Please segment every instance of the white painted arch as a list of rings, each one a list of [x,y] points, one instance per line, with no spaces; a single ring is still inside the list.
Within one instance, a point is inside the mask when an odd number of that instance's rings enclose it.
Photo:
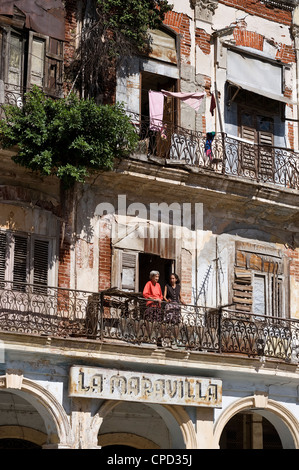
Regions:
[[[64,409],[54,396],[46,389],[33,381],[24,377],[18,373],[10,373],[0,377],[0,390],[13,393],[19,395],[31,404],[39,413],[44,420],[48,436],[48,444],[58,445],[60,447],[72,448],[73,444],[72,431],[66,414]]]
[[[269,420],[274,426],[280,437],[284,449],[299,449],[299,425],[298,421],[290,411],[290,410],[280,403],[270,399],[266,395],[260,394],[245,397],[236,401],[226,408],[220,416],[215,424],[214,431],[214,448],[219,448],[219,444],[222,432],[225,426],[233,416],[240,412],[248,410],[254,411]]]
[[[160,415],[168,427],[169,428],[174,422],[177,426],[177,442],[181,439],[182,448],[191,449],[197,449],[197,441],[194,426],[190,417],[184,408],[179,406],[147,404],[151,407]],[[92,434],[91,439],[96,446],[98,433],[105,418],[114,408],[123,403],[123,401],[107,400],[100,407],[98,411],[93,418],[91,422],[91,430]]]

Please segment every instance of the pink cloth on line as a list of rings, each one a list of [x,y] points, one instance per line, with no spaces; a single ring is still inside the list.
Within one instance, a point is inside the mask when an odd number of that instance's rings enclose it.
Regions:
[[[205,92],[184,93],[180,92],[170,92],[163,90],[161,90],[164,96],[169,96],[178,98],[197,111],[199,111],[198,110],[203,99],[206,94]]]
[[[163,116],[164,102],[164,98],[163,93],[150,90],[149,93],[149,101],[150,123],[150,129],[153,130],[158,131],[156,130],[161,130],[163,126]]]

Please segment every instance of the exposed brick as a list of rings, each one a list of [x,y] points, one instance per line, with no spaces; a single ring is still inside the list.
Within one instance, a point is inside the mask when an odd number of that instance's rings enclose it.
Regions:
[[[258,16],[266,19],[271,21],[281,23],[290,26],[292,21],[292,12],[287,10],[278,8],[274,8],[270,5],[266,5],[259,0],[219,0],[219,3],[244,11],[252,15]]]

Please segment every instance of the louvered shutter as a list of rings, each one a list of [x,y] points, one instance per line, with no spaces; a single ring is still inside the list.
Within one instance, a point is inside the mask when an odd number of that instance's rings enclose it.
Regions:
[[[252,175],[256,175],[257,167],[256,150],[253,144],[256,142],[256,137],[255,120],[254,115],[248,112],[242,111],[241,114],[241,125],[240,129],[242,138],[247,140],[250,143],[245,142],[241,144],[241,164],[242,170],[247,172],[250,171]]]
[[[132,292],[136,291],[137,285],[136,287],[137,279],[137,267],[138,253],[133,252],[129,252],[123,251],[122,253],[122,257],[121,288],[123,290],[132,291]]]
[[[274,126],[273,119],[268,117],[258,116],[258,132],[259,146],[259,176],[265,181],[272,181],[274,177],[274,152],[272,147],[273,145],[273,132]]]
[[[14,290],[24,291],[27,280],[28,266],[27,268],[28,250],[28,239],[22,236],[14,235],[14,252],[13,275],[13,286]]]
[[[46,287],[48,284],[48,270],[49,262],[48,264],[49,252],[49,241],[36,239],[35,238],[34,242],[33,265],[33,276],[34,292],[44,292],[44,286]]]
[[[6,258],[6,245],[7,247],[6,238],[6,233],[0,232],[0,286],[3,286],[2,282],[5,280]]]
[[[46,38],[36,34],[31,31],[29,34],[29,46],[28,57],[27,80],[27,89],[34,85],[38,86],[39,88],[43,88],[45,83],[45,64],[46,42]]]

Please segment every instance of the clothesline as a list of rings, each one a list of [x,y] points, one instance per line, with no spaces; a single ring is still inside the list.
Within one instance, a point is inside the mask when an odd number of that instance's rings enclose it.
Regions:
[[[150,124],[150,130],[162,130],[163,124],[164,98],[169,97],[177,98],[192,108],[197,112],[199,109],[203,99],[207,94],[204,92],[182,93],[184,92],[171,92],[164,90],[159,91],[155,91],[149,90],[149,102]],[[216,106],[216,102],[213,93],[211,99],[210,111],[212,115]]]

